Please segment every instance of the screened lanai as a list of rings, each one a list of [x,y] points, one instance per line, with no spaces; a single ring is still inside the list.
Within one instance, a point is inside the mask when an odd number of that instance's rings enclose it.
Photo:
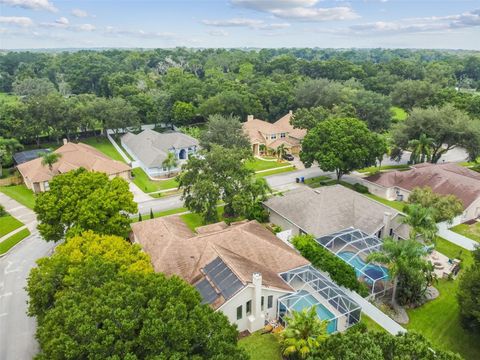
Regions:
[[[350,228],[328,235],[317,238],[316,241],[321,245],[346,262],[354,268],[358,279],[366,284],[370,289],[372,294],[384,293],[392,287],[387,268],[379,264],[367,261],[368,256],[372,253],[380,251],[383,245],[382,240],[373,235],[369,235],[359,229],[351,228]]]
[[[331,333],[344,330],[360,321],[361,315],[361,307],[347,295],[336,285],[311,265],[307,265],[300,268],[296,269],[280,274],[285,281],[296,290],[296,292],[279,298],[278,303],[278,318],[287,326],[286,316],[294,310],[299,311],[314,306],[319,318],[328,321],[327,332]]]

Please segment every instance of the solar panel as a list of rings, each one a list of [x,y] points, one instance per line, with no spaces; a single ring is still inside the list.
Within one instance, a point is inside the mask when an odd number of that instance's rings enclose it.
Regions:
[[[217,299],[218,295],[210,284],[207,279],[204,279],[194,286],[196,287],[196,288],[200,293],[203,299],[202,304],[206,304],[207,303],[211,304],[212,303]]]
[[[228,299],[245,286],[238,278],[226,265],[221,259],[218,257],[208,264],[203,268],[205,273],[215,285],[225,299]]]

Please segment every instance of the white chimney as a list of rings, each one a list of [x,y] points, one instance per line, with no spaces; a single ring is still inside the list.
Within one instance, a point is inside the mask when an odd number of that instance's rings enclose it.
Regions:
[[[391,235],[390,234],[391,224],[391,220],[392,214],[388,212],[384,212],[383,221],[384,226],[383,237]]]
[[[253,332],[263,328],[265,319],[264,314],[263,316],[261,307],[262,287],[262,275],[259,273],[253,273],[252,278],[253,291],[252,302],[252,310],[251,315],[249,318],[249,331]]]
[[[68,142],[69,141],[65,138],[63,138],[63,145],[66,145]]]
[[[250,121],[254,119],[254,116],[252,115],[248,115],[247,117],[247,121]]]
[[[291,110],[289,110],[289,115],[293,115],[293,111]]]

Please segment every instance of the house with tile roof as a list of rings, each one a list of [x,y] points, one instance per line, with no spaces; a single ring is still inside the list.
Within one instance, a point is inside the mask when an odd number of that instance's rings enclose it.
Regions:
[[[140,134],[129,133],[125,134],[121,139],[121,143],[124,148],[140,167],[151,177],[162,177],[180,172],[182,164],[186,162],[190,156],[196,154],[199,149],[199,144],[198,140],[188,135],[178,132],[173,131],[160,133],[150,129],[144,129]],[[163,163],[167,158],[169,153],[173,153],[177,161],[177,166],[172,169],[166,168]]]
[[[412,166],[410,170],[385,172],[379,173],[362,179],[362,183],[369,188],[370,192],[386,199],[403,201],[407,200],[410,193],[414,188],[421,187],[430,187],[435,194],[446,195],[452,194],[459,198],[464,207],[464,211],[459,221],[462,222],[480,217],[480,173],[458,165],[453,163],[436,164],[424,163]]]
[[[155,271],[164,273],[168,276],[179,276],[192,285],[199,291],[204,303],[225,314],[232,323],[236,324],[239,330],[253,332],[263,328],[266,322],[276,319],[282,320],[291,309],[284,300],[291,300],[293,295],[302,298],[306,295],[313,304],[305,301],[296,302],[299,311],[301,306],[317,306],[326,310],[318,313],[328,317],[331,332],[342,331],[360,320],[360,307],[324,275],[312,268],[309,262],[295,251],[290,245],[284,242],[256,221],[244,221],[228,225],[223,222],[198,228],[193,233],[178,216],[169,216],[149,220],[132,224],[131,241],[139,244],[150,257]],[[335,298],[330,296],[324,294],[335,294]],[[320,290],[318,286],[322,286],[323,294]],[[325,288],[333,290],[325,292]]]
[[[43,192],[49,190],[49,182],[56,175],[80,168],[84,168],[89,171],[103,172],[111,178],[117,176],[129,180],[131,168],[126,164],[119,161],[113,160],[103,153],[89,145],[81,143],[75,143],[64,141],[64,145],[54,151],[56,153],[60,155],[57,162],[50,167],[42,164],[42,159],[41,157],[19,164],[17,168],[23,179],[25,185],[36,193]]]
[[[252,151],[254,155],[259,155],[268,149],[276,149],[283,145],[287,151],[293,154],[298,154],[301,149],[301,142],[306,134],[306,130],[302,129],[294,129],[290,122],[293,115],[293,111],[288,111],[290,112],[278,120],[274,123],[270,123],[266,121],[254,118],[254,115],[248,115],[246,123],[243,123],[243,128],[249,139],[252,146]]]

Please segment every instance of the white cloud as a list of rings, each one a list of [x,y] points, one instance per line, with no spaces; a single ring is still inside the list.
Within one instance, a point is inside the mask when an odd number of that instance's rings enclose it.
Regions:
[[[53,3],[48,0],[0,0],[0,3],[15,7],[20,7],[25,9],[42,10],[46,10],[52,12],[57,12],[58,10],[53,4]]]
[[[70,24],[69,20],[65,17],[61,17],[52,22],[44,22],[40,23],[41,28],[42,27],[53,28],[63,28],[65,29],[69,27],[71,25]]]
[[[229,33],[226,31],[222,29],[218,29],[214,30],[208,31],[208,34],[212,36],[223,37],[229,36]]]
[[[359,15],[350,7],[344,6],[325,8],[315,6],[320,0],[286,0],[282,1],[260,0],[230,0],[233,5],[259,11],[269,13],[276,17],[280,18],[306,22],[316,22],[338,20],[350,20],[359,18]]]
[[[80,17],[81,18],[86,17],[88,16],[88,12],[84,10],[78,9],[73,9],[71,12],[72,15],[76,17]]]
[[[61,17],[55,21],[57,23],[61,25],[69,25],[69,20],[65,17]]]
[[[203,20],[202,23],[208,26],[221,27],[245,27],[258,30],[276,30],[288,28],[291,25],[287,23],[267,23],[262,20],[242,18],[231,18],[233,19],[221,20]]]
[[[177,39],[177,35],[173,33],[167,32],[153,32],[141,30],[137,30],[121,29],[116,27],[110,26],[106,26],[104,33],[109,35],[126,36],[133,37],[149,39],[148,38],[154,39],[157,38],[169,40]]]
[[[93,31],[97,28],[94,25],[90,24],[86,23],[88,24],[82,24],[77,27],[79,30],[84,31]]]
[[[33,25],[33,22],[31,18],[27,17],[20,17],[10,16],[12,17],[6,16],[0,16],[0,23],[18,26],[24,27],[28,27]]]
[[[471,11],[460,14],[436,17],[412,18],[395,21],[380,21],[355,25],[350,27],[348,32],[359,33],[370,33],[374,34],[397,33],[401,32],[406,33],[426,32],[445,31],[461,28],[464,28],[480,26],[480,9]]]

